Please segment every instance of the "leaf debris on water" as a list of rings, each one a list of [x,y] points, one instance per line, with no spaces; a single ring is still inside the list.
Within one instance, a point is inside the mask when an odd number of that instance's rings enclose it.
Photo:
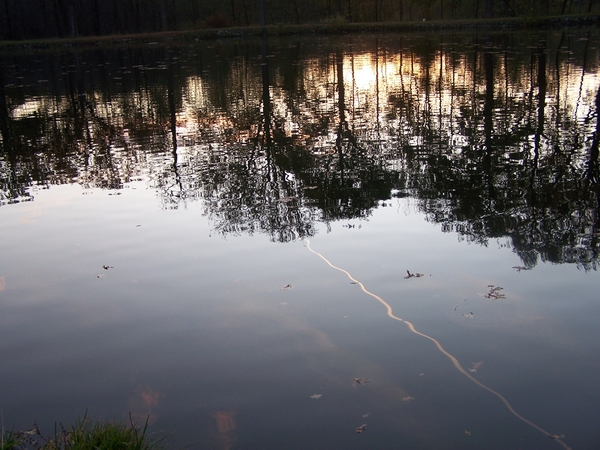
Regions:
[[[370,413],[368,412],[362,415],[363,418],[367,418],[368,417]]]
[[[407,402],[414,400],[415,400],[415,398],[410,396],[406,396],[402,398],[402,401]]]
[[[406,279],[417,277],[415,278],[422,277],[425,275],[421,273],[412,273],[408,270],[406,270],[407,274],[408,275],[403,278]]]
[[[313,399],[318,399],[322,397],[322,394],[314,394],[309,397]]]
[[[108,270],[112,268],[114,268],[114,266],[104,265],[101,267],[105,270]]]
[[[476,373],[479,368],[483,365],[483,362],[481,361],[477,362],[472,363],[472,368],[469,368],[469,371],[473,373]]]
[[[559,435],[557,434],[551,434],[550,433],[549,438],[554,439],[562,439],[566,437],[564,434]]]
[[[465,430],[465,435],[470,436],[471,436],[471,431],[466,429]]]
[[[365,431],[367,424],[363,424],[360,426],[356,427],[356,431],[357,433],[361,433]]]
[[[357,383],[358,384],[364,384],[369,383],[369,380],[365,378],[353,378],[353,382]]]
[[[281,289],[283,290],[288,290],[294,287],[290,284],[288,284]]]
[[[484,298],[488,298],[496,300],[499,299],[506,298],[506,296],[500,292],[503,288],[499,286],[489,285],[488,284],[488,288],[490,288],[490,290],[486,295],[485,293]]]

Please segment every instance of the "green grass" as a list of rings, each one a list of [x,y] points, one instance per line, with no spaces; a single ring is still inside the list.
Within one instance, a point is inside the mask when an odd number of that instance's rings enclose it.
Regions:
[[[44,437],[36,425],[32,430],[15,432],[2,430],[0,444],[0,450],[160,450],[167,447],[166,442],[167,436],[161,437],[148,433],[148,420],[141,428],[135,425],[130,417],[129,423],[96,421],[90,421],[84,417],[70,426],[56,425],[54,435],[49,438]]]

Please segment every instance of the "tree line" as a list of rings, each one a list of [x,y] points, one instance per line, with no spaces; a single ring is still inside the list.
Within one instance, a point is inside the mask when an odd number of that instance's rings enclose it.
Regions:
[[[369,22],[470,19],[500,17],[522,17],[592,13],[600,10],[597,0],[355,0],[0,0],[0,40],[11,40],[140,33],[267,24],[297,24],[323,22]]]

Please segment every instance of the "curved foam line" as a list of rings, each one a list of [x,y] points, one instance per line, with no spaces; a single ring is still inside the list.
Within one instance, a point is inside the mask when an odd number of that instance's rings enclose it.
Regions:
[[[442,345],[434,338],[418,331],[416,329],[412,323],[394,315],[392,307],[387,302],[377,295],[367,290],[363,284],[352,276],[349,272],[333,264],[321,254],[311,248],[309,239],[301,238],[306,241],[308,250],[319,257],[331,267],[347,275],[350,280],[359,285],[362,291],[366,294],[372,297],[384,306],[387,311],[387,316],[402,323],[406,324],[410,331],[433,342],[439,351],[447,357],[448,357],[456,369],[474,383],[499,398],[508,410],[511,413],[520,420],[539,431],[547,436],[552,438],[567,450],[572,450],[567,444],[531,421],[527,419],[514,410],[512,406],[505,397],[498,392],[477,380],[462,367],[457,358],[444,349]],[[299,239],[298,233],[296,236]]]

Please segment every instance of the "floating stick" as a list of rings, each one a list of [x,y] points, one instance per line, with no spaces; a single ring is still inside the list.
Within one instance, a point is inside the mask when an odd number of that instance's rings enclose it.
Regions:
[[[393,309],[387,302],[377,295],[367,290],[361,281],[356,279],[347,271],[333,264],[321,254],[311,248],[309,239],[301,238],[307,243],[306,247],[311,252],[319,257],[324,261],[332,268],[346,274],[353,283],[359,285],[362,291],[376,300],[386,308],[387,316],[392,319],[406,324],[410,331],[433,342],[439,351],[447,357],[448,357],[456,369],[474,383],[499,398],[508,410],[513,415],[523,422],[539,431],[554,440],[567,450],[572,450],[567,444],[562,441],[560,436],[548,432],[536,424],[522,416],[517,412],[503,395],[479,381],[470,374],[462,367],[457,358],[444,349],[442,345],[434,338],[418,331],[412,323],[393,314]],[[297,239],[300,239],[298,234],[295,232]]]

